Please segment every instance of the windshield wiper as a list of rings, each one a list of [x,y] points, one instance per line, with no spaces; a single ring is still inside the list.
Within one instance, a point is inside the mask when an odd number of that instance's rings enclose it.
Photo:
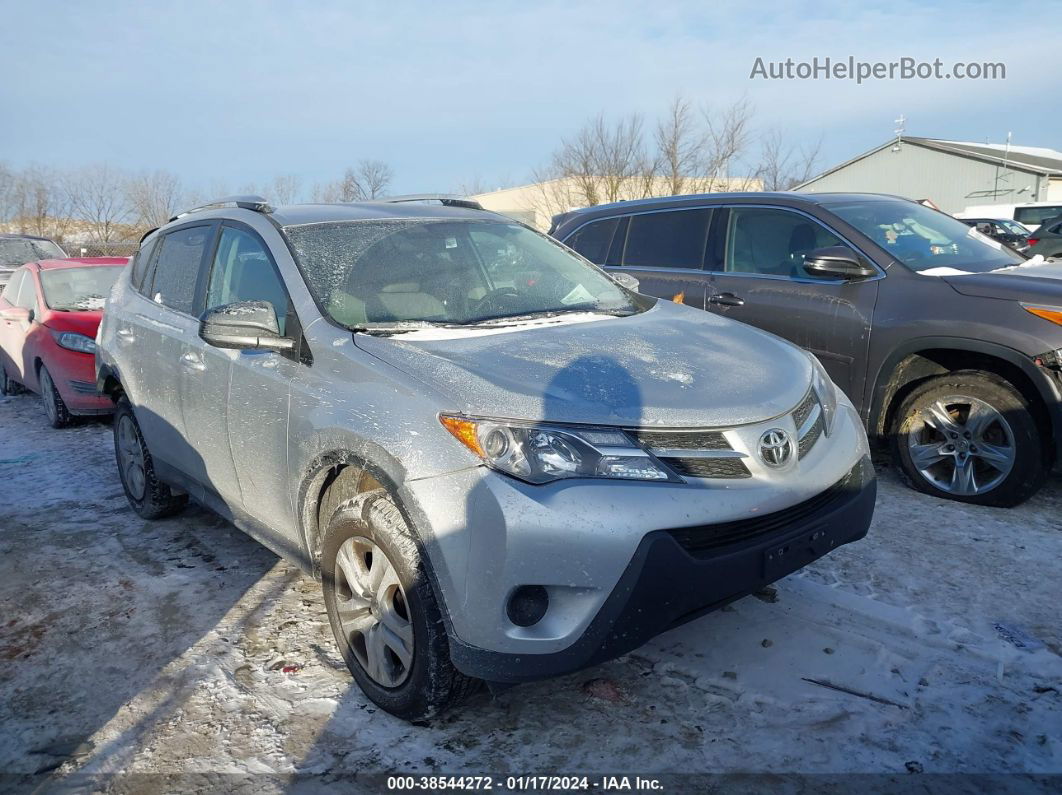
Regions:
[[[345,326],[353,333],[361,333],[376,336],[392,336],[426,329],[458,327],[454,324],[432,321],[418,320],[416,321],[401,321],[394,323],[371,323]]]
[[[619,310],[612,310],[586,306],[547,310],[509,315],[501,315],[482,319],[463,324],[469,326],[496,325],[504,325],[529,320],[556,317],[572,314],[600,314],[619,317],[624,317],[636,313],[632,310],[627,309]]]

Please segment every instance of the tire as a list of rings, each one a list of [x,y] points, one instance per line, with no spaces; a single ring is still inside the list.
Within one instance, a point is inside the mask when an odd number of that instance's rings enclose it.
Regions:
[[[188,495],[177,494],[167,485],[158,480],[150,453],[145,443],[129,402],[124,396],[118,402],[113,419],[115,453],[119,474],[127,500],[134,511],[142,518],[151,520],[175,515],[185,508],[188,502]]]
[[[22,390],[20,385],[16,382],[9,378],[5,365],[0,365],[0,395],[7,396],[11,396],[19,394]]]
[[[41,397],[44,409],[50,425],[54,428],[63,428],[71,423],[72,417],[66,405],[58,391],[46,366],[41,365],[38,375]]]
[[[451,663],[448,638],[436,594],[424,570],[417,545],[396,503],[381,489],[348,499],[335,510],[325,532],[321,563],[324,599],[335,640],[352,675],[367,697],[384,710],[402,719],[415,720],[430,718],[458,704],[479,689],[481,681],[461,674]],[[383,578],[379,588],[358,588],[358,583],[369,583],[376,573]],[[389,567],[379,569],[381,551]]]
[[[907,482],[915,489],[934,496],[975,504],[1012,508],[1028,499],[1044,484],[1047,475],[1048,455],[1035,418],[1023,396],[1005,380],[983,371],[958,371],[950,374],[929,379],[914,389],[903,401],[896,415],[891,435],[894,455]]]

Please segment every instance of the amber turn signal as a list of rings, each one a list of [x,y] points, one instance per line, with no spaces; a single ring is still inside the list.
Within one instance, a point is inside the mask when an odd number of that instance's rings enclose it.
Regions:
[[[1057,324],[1062,325],[1062,309],[1022,305],[1026,311]]]
[[[439,418],[444,427],[456,438],[475,454],[481,457],[486,456],[479,442],[475,422],[456,417],[441,415]]]

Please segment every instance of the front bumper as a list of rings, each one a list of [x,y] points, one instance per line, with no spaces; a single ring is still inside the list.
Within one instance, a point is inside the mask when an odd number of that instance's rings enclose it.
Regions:
[[[451,653],[455,666],[468,675],[499,683],[516,683],[564,674],[611,659],[638,647],[656,635],[757,590],[797,570],[842,545],[865,537],[870,524],[876,497],[876,481],[869,457],[863,457],[843,479],[826,491],[794,507],[755,519],[691,528],[653,531],[644,537],[618,583],[583,634],[569,647],[550,654],[511,654],[476,648],[451,637]]]

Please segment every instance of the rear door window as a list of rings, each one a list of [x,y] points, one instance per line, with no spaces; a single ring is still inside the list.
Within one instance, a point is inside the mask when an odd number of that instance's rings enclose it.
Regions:
[[[185,314],[192,314],[195,302],[196,286],[204,254],[213,242],[214,227],[210,225],[181,228],[165,235],[161,242],[149,296],[158,303]]]
[[[1062,205],[1054,205],[1052,206],[1022,207],[1015,208],[1014,219],[1020,223],[1036,226],[1047,220],[1062,214]]]
[[[591,222],[581,227],[565,241],[568,246],[593,263],[600,265],[605,264],[613,236],[619,223],[619,217]]]
[[[665,211],[631,215],[622,262],[623,266],[695,269],[701,269],[703,265],[705,248],[712,211],[707,208]]]

